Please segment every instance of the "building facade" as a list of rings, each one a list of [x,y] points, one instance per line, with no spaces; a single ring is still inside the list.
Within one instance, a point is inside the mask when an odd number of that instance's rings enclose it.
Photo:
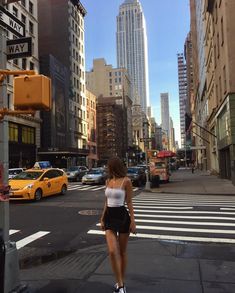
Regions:
[[[92,168],[97,166],[98,157],[97,152],[97,126],[96,115],[97,97],[93,94],[87,90],[86,90],[87,110],[87,115],[88,135],[88,147],[89,151],[88,158],[88,168]]]
[[[26,115],[8,116],[9,134],[9,168],[20,167],[32,167],[37,159],[37,151],[40,146],[40,126],[41,120],[38,111],[35,116]],[[32,56],[30,57],[13,59],[7,62],[7,70],[34,70],[37,74],[39,71],[38,44],[38,19],[37,0],[31,0],[29,1],[18,1],[18,2],[6,5],[5,8],[25,25],[25,36],[32,38]],[[13,102],[13,77],[9,76],[7,80],[7,89],[8,109],[14,109]],[[9,31],[5,31],[9,40],[19,38],[15,34]]]
[[[113,68],[112,65],[107,65],[105,59],[101,58],[93,60],[93,67],[91,71],[86,73],[86,85],[87,89],[98,97],[100,96],[107,97],[122,97],[117,100],[123,108],[125,113],[126,113],[123,117],[125,125],[124,133],[126,149],[133,144],[132,137],[132,114],[131,109],[132,105],[131,88],[131,84],[129,76],[125,68]]]
[[[86,14],[86,11],[79,0],[56,1],[52,0],[40,0],[38,4],[39,19],[40,23],[39,30],[39,50],[41,56],[51,54],[67,68],[69,72],[69,81],[70,85],[69,90],[69,95],[65,98],[68,100],[69,108],[69,118],[70,146],[73,150],[75,156],[76,153],[76,164],[83,165],[87,163],[88,147],[88,141],[86,104],[85,81],[85,53],[84,30],[84,18]]]
[[[147,113],[147,108],[150,104],[149,99],[149,88],[148,65],[148,60],[147,37],[145,18],[141,4],[138,0],[125,0],[123,4],[120,5],[119,9],[119,13],[117,17],[117,30],[116,34],[117,46],[117,66],[120,68],[127,68],[129,74],[132,82],[132,86],[137,88],[138,94],[140,98],[140,103],[143,110]]]

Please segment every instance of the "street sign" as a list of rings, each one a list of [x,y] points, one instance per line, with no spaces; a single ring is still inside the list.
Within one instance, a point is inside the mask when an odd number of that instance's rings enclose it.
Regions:
[[[28,57],[32,55],[32,38],[30,37],[26,37],[28,38],[22,38],[11,40],[7,40],[7,58],[8,60],[17,58]]]
[[[25,27],[24,23],[23,23],[1,6],[0,7],[0,25],[7,28],[10,31],[19,37],[24,37],[25,35]]]

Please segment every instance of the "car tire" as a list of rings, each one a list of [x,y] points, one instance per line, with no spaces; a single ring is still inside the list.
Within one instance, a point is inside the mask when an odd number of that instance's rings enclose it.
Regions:
[[[39,187],[35,192],[34,196],[34,200],[36,201],[40,201],[42,199],[43,193],[42,195],[42,191]]]
[[[67,191],[67,187],[66,184],[62,184],[64,185],[62,186],[60,194],[63,195],[65,195]]]

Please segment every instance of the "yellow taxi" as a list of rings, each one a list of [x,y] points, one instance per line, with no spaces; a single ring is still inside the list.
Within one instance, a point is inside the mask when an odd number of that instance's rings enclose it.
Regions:
[[[20,173],[10,180],[9,179],[9,184],[11,188],[10,193],[10,200],[33,200],[38,201],[42,199],[42,197],[46,197],[51,195],[58,194],[65,195],[67,190],[68,185],[68,181],[66,173],[63,170],[55,168],[51,168],[49,169],[29,169]]]

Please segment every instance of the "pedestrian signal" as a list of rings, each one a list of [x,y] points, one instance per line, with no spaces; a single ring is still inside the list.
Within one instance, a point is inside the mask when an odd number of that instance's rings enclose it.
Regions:
[[[51,79],[43,75],[26,75],[24,76],[18,76],[14,78],[14,106],[16,110],[51,110]]]

